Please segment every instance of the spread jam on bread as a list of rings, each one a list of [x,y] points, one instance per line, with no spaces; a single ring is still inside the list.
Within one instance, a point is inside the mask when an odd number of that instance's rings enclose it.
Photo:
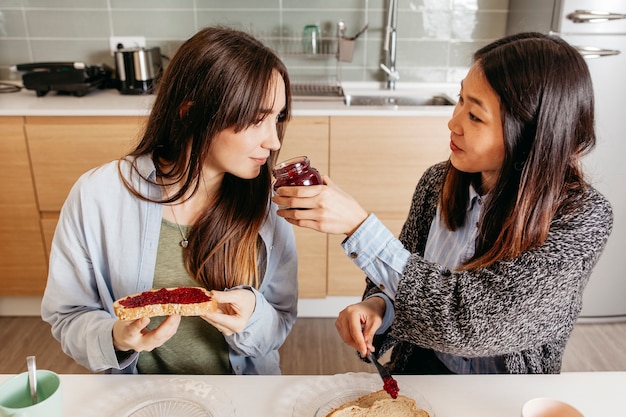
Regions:
[[[383,381],[384,385],[383,389],[394,399],[398,398],[399,388],[397,382],[394,378],[390,377],[385,377]]]
[[[137,295],[129,296],[120,300],[119,303],[126,308],[133,308],[156,304],[187,304],[208,302],[212,299],[202,288],[196,287],[179,287],[170,289],[166,288],[162,288],[155,291],[146,291]]]
[[[216,300],[212,298],[212,293],[201,287],[178,287],[174,288],[166,288],[154,289],[140,293],[127,296],[116,300],[113,304],[114,313],[120,320],[133,320],[144,317],[177,315],[186,316],[200,316],[217,310],[217,304]]]
[[[393,416],[412,417],[430,417],[429,412],[419,407],[414,399],[403,395],[399,395],[394,399],[390,398],[389,393],[383,390],[379,390],[362,396],[354,400],[347,402],[332,410],[326,417],[389,417]]]

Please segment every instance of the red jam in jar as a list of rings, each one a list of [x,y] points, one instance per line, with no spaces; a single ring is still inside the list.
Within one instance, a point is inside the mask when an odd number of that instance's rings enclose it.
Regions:
[[[322,180],[320,174],[315,168],[311,167],[308,157],[304,156],[294,157],[278,164],[272,170],[275,179],[274,186],[274,190],[275,190],[283,186],[305,186],[322,184]]]

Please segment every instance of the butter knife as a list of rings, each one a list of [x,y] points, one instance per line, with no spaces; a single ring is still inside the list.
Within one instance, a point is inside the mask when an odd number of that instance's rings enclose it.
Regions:
[[[372,352],[368,352],[367,358],[374,364],[379,374],[383,381],[383,388],[393,399],[397,398],[399,390],[396,380],[392,376],[390,372],[382,365],[379,362],[373,355]]]

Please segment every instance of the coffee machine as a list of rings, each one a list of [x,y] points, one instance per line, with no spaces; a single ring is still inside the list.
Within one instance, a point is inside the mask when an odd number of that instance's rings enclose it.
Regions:
[[[147,48],[120,49],[114,52],[116,69],[117,87],[121,94],[149,94],[153,92],[159,77],[162,72],[162,65],[160,48],[156,47]]]

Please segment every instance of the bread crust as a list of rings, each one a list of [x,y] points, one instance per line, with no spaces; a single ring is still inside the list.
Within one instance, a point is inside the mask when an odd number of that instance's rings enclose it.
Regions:
[[[114,313],[119,319],[124,321],[135,320],[143,317],[166,316],[174,315],[187,316],[200,316],[217,310],[217,303],[212,297],[210,291],[200,287],[175,287],[177,288],[154,289],[148,291],[127,296],[116,300],[113,304]],[[208,297],[210,301],[194,303],[172,303],[174,302],[149,304],[143,306],[130,308],[122,305],[121,302],[130,298],[141,297],[145,297],[148,293],[166,290],[170,291],[178,290],[184,288],[202,291]]]
[[[326,417],[363,417],[370,416],[391,417],[395,416],[410,417],[429,417],[429,413],[425,410],[418,408],[414,400],[403,395],[399,395],[397,399],[392,399],[390,395],[382,389],[360,397],[353,401],[348,402],[332,410]]]

